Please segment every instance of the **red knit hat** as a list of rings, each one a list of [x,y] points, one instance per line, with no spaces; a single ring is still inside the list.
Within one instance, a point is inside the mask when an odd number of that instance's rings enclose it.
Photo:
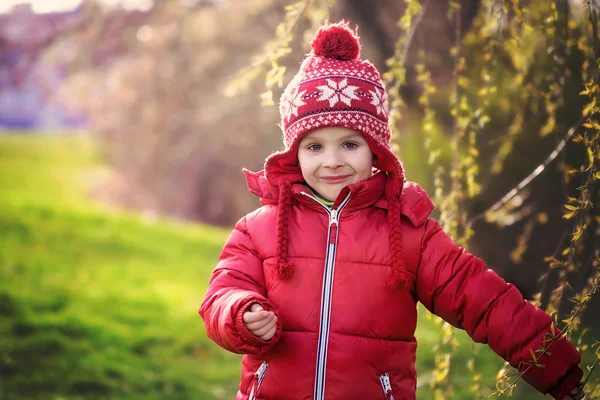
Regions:
[[[265,174],[270,183],[279,188],[279,204],[277,234],[277,263],[276,274],[284,280],[292,276],[294,266],[287,261],[288,242],[287,227],[290,208],[291,183],[304,181],[297,160],[298,144],[301,138],[315,129],[332,126],[349,128],[361,133],[378,159],[377,168],[387,173],[385,192],[388,202],[388,212],[390,247],[393,269],[390,285],[397,288],[404,286],[408,279],[404,265],[400,224],[400,197],[404,183],[404,174],[400,160],[390,150],[391,130],[388,121],[387,95],[378,71],[368,60],[359,60],[360,50],[359,39],[345,21],[321,27],[311,42],[312,51],[302,63],[299,71],[283,92],[280,102],[281,125],[286,150],[268,156],[265,165]]]

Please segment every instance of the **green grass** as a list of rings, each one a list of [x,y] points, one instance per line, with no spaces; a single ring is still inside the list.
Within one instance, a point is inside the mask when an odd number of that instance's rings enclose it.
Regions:
[[[89,137],[83,135],[0,135],[0,399],[208,399],[233,398],[238,384],[240,357],[226,352],[207,339],[197,311],[206,289],[210,275],[229,231],[200,225],[163,220],[151,220],[132,213],[118,212],[96,204],[86,197],[92,178],[103,169]],[[417,334],[418,341],[419,400],[434,398],[428,386],[434,364],[433,346],[440,342],[441,328],[422,314]],[[457,332],[460,345],[453,363],[454,399],[474,399],[468,390],[475,372],[468,371],[466,365],[473,352],[473,345],[463,332]],[[479,347],[475,370],[491,386],[502,362],[485,347]],[[543,398],[522,395],[518,398]]]
[[[165,221],[151,222],[137,215],[117,212],[100,207],[85,198],[90,178],[98,173],[97,157],[87,136],[1,136],[0,141],[0,399],[66,399],[111,398],[150,399],[230,398],[235,391],[239,374],[239,357],[220,350],[208,341],[197,313],[212,269],[228,232],[222,229]]]

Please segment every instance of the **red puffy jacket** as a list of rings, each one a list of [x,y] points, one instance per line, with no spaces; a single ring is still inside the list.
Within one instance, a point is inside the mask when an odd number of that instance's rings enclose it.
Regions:
[[[474,341],[487,344],[513,367],[531,360],[530,349],[539,349],[551,325],[551,317],[526,301],[515,287],[503,280],[480,260],[454,244],[435,220],[429,218],[433,205],[425,192],[415,183],[407,183],[402,194],[402,226],[405,263],[412,281],[408,288],[393,290],[386,283],[391,273],[386,202],[384,194],[385,178],[378,174],[365,181],[348,186],[340,194],[346,198],[337,209],[337,235],[331,235],[332,211],[321,205],[302,184],[294,185],[289,227],[289,260],[297,266],[293,276],[287,282],[274,277],[277,204],[277,190],[261,175],[248,175],[250,190],[260,196],[263,206],[240,220],[225,245],[200,310],[209,337],[226,350],[243,354],[241,383],[236,399],[274,399],[278,400],[319,399],[415,399],[416,383],[415,359],[417,343],[414,335],[417,321],[417,301],[453,325],[467,331]],[[544,356],[538,361],[546,367],[531,367],[524,379],[539,391],[561,398],[581,379],[580,355],[565,338],[552,344],[551,356]],[[276,335],[269,341],[264,341],[251,334],[242,323],[242,315],[255,302],[278,316]]]

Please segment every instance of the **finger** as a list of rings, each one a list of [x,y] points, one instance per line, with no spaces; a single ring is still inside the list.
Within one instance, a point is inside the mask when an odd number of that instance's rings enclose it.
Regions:
[[[248,323],[246,323],[246,327],[251,331],[255,331],[262,328],[271,322],[275,317],[270,315],[265,318],[261,319],[257,321],[253,321]]]
[[[262,320],[263,319],[268,318],[271,313],[267,312],[268,311],[260,310],[262,311],[254,312],[248,311],[243,314],[243,321],[246,323],[250,323]]]
[[[255,330],[251,331],[254,335],[259,337],[264,335],[269,332],[272,328],[274,326],[276,326],[276,324],[274,320],[272,320],[267,323],[267,324],[260,328]]]
[[[264,310],[263,309],[263,307],[258,303],[253,303],[250,308],[251,313],[252,312],[256,312]]]
[[[271,320],[268,324],[256,330],[252,331],[251,332],[256,336],[260,337],[268,333],[272,328],[276,326],[276,324],[274,320]]]
[[[265,335],[259,337],[263,340],[267,341],[271,339],[274,335],[276,331],[277,325],[276,327],[276,323]]]

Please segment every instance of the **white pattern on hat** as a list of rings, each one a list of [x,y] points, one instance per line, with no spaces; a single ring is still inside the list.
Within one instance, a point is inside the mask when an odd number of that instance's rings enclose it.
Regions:
[[[381,91],[377,88],[375,88],[375,91],[368,91],[373,96],[371,104],[375,106],[377,110],[378,114],[382,114],[387,119],[388,113],[387,95],[385,91]]]
[[[351,100],[360,100],[354,93],[358,87],[348,85],[347,79],[343,79],[339,83],[332,79],[326,79],[328,85],[322,85],[317,88],[322,91],[321,96],[317,100],[323,101],[324,100],[328,100],[331,108],[338,102],[342,102],[351,107]]]
[[[307,91],[303,91],[299,92],[298,87],[294,87],[290,93],[283,100],[281,105],[282,113],[288,121],[292,115],[298,116],[298,108],[306,103],[302,101],[302,97]]]

